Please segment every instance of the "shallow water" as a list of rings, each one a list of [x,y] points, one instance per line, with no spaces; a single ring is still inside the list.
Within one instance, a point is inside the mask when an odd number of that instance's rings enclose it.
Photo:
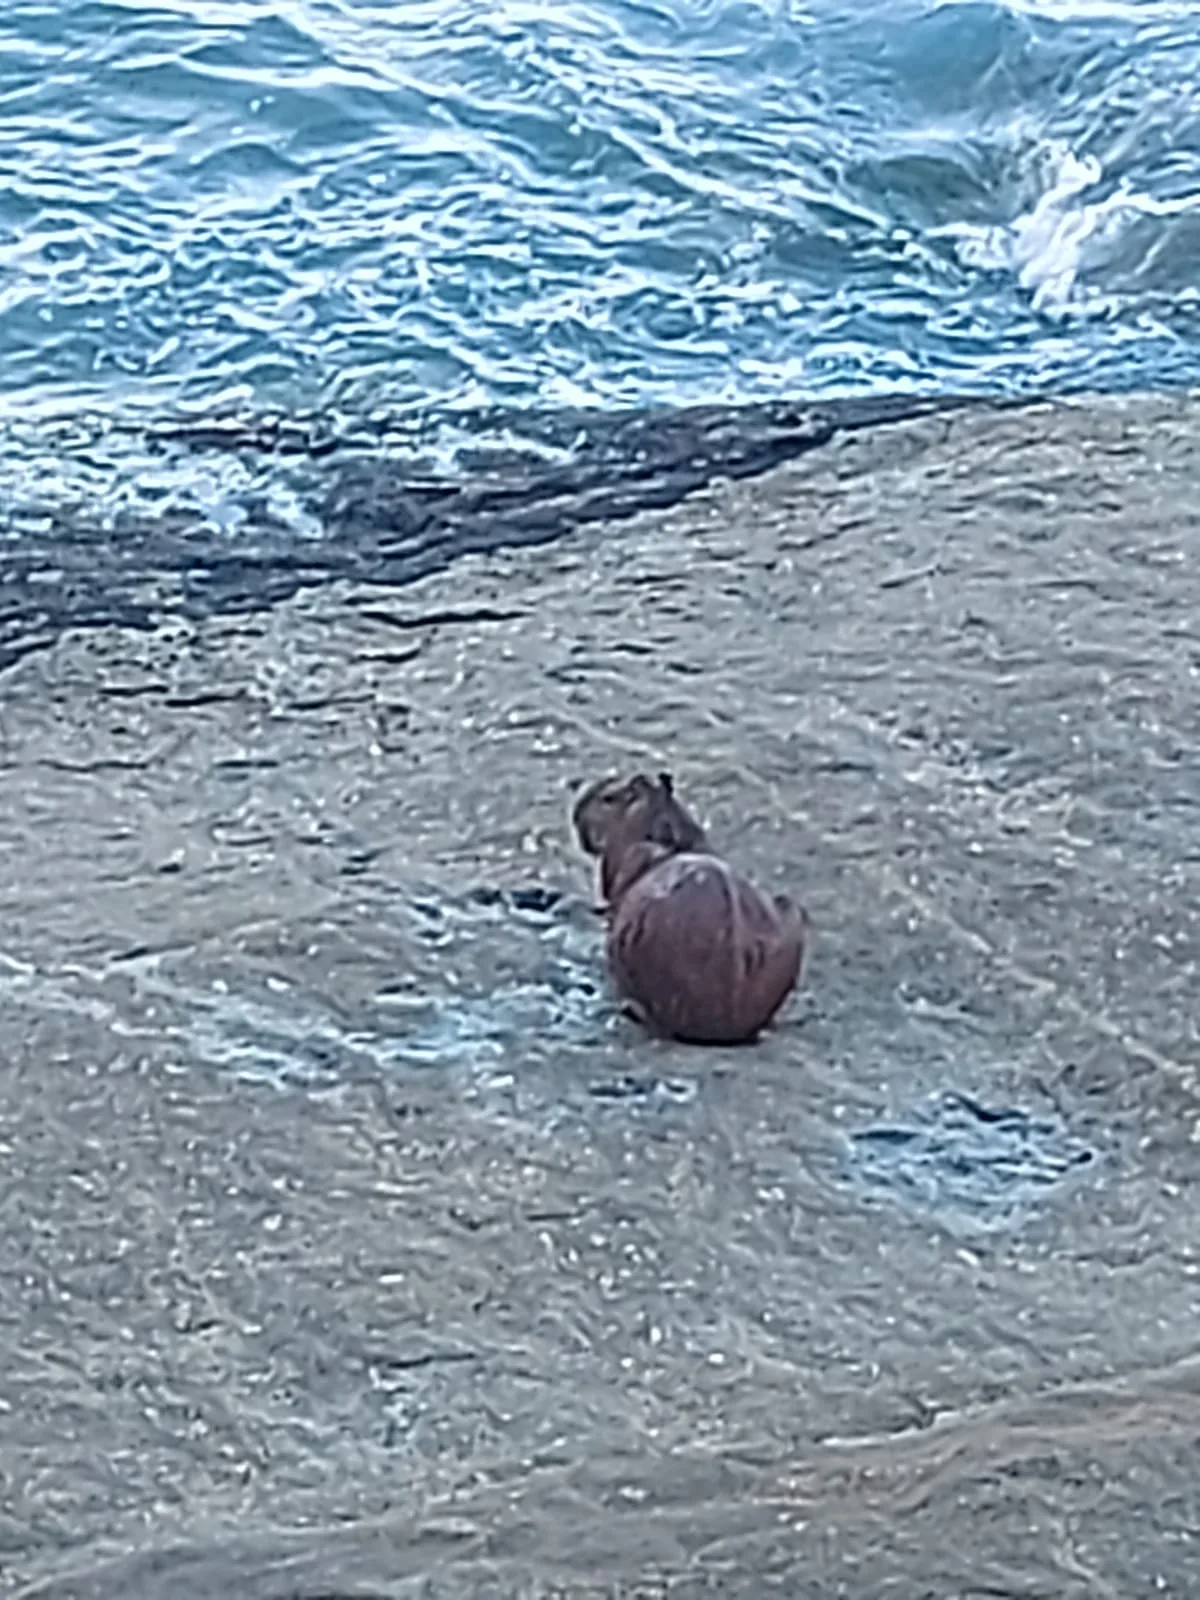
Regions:
[[[0,394],[7,419],[6,479],[117,501],[135,478],[152,498],[179,474],[104,442],[104,473],[86,474],[91,439],[30,440],[17,424],[44,410],[121,419],[192,406],[389,416],[420,425],[468,406],[678,403],[919,388],[1007,391],[1019,386],[1152,385],[1196,378],[1200,139],[1194,89],[1200,57],[1192,6],[1167,3],[977,3],[892,0],[866,9],[837,0],[600,0],[382,5],[365,0],[219,0],[203,5],[70,0],[6,7],[0,24],[0,300]],[[186,489],[221,525],[228,466],[189,468]]]

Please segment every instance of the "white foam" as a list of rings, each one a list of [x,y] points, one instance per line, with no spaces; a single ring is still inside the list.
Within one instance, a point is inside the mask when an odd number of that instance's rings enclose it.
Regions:
[[[984,271],[1010,271],[1032,300],[1035,310],[1052,317],[1081,312],[1104,314],[1113,309],[1114,295],[1084,281],[1088,273],[1102,266],[1133,222],[1149,216],[1166,217],[1200,209],[1198,199],[1159,200],[1131,188],[1126,180],[1105,192],[1103,164],[1093,155],[1079,156],[1061,140],[1036,141],[1027,136],[1026,149],[1018,158],[1031,163],[1041,191],[1031,205],[1004,224],[950,223],[936,233],[953,241],[961,263]]]
[[[1154,22],[1192,20],[1195,15],[1194,0],[998,0],[1001,7],[1015,14],[1029,16],[1038,20],[1064,23],[1104,20],[1126,22],[1141,26]],[[939,8],[955,5],[976,5],[978,0],[940,0]]]

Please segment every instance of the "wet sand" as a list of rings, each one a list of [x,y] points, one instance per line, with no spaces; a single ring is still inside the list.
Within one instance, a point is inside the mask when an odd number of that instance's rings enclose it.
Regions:
[[[1200,911],[1200,401],[1168,396],[921,419],[845,437],[755,480],[714,485],[672,509],[585,528],[546,548],[472,557],[402,590],[332,582],[257,612],[70,633],[5,672],[0,720],[0,1146],[5,1168],[0,1235],[0,1591],[61,1597],[589,1595],[1138,1596],[1200,1589],[1200,1097],[1197,1086]],[[570,780],[633,763],[665,765],[738,863],[805,900],[816,930],[807,984],[773,1036],[751,1051],[700,1051],[648,1041],[607,1002],[588,874],[565,827]]]

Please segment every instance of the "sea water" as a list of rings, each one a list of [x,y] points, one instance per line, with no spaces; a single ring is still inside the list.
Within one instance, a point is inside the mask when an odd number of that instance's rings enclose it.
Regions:
[[[603,407],[922,390],[993,392],[1184,383],[1200,373],[1200,38],[1194,6],[1174,0],[420,0],[9,0],[0,16],[0,477],[11,495],[15,470],[80,478],[95,437],[46,433],[50,418],[123,420],[190,412],[429,416],[485,405]]]

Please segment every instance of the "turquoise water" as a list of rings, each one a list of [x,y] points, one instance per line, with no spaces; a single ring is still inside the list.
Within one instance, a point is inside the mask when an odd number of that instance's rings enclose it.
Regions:
[[[108,419],[193,407],[411,413],[483,403],[601,405],[938,388],[982,390],[1189,381],[1200,371],[1200,33],[1192,4],[1082,0],[936,4],[921,0],[410,0],[9,0],[0,13],[0,411],[14,440],[31,417],[92,411]]]

